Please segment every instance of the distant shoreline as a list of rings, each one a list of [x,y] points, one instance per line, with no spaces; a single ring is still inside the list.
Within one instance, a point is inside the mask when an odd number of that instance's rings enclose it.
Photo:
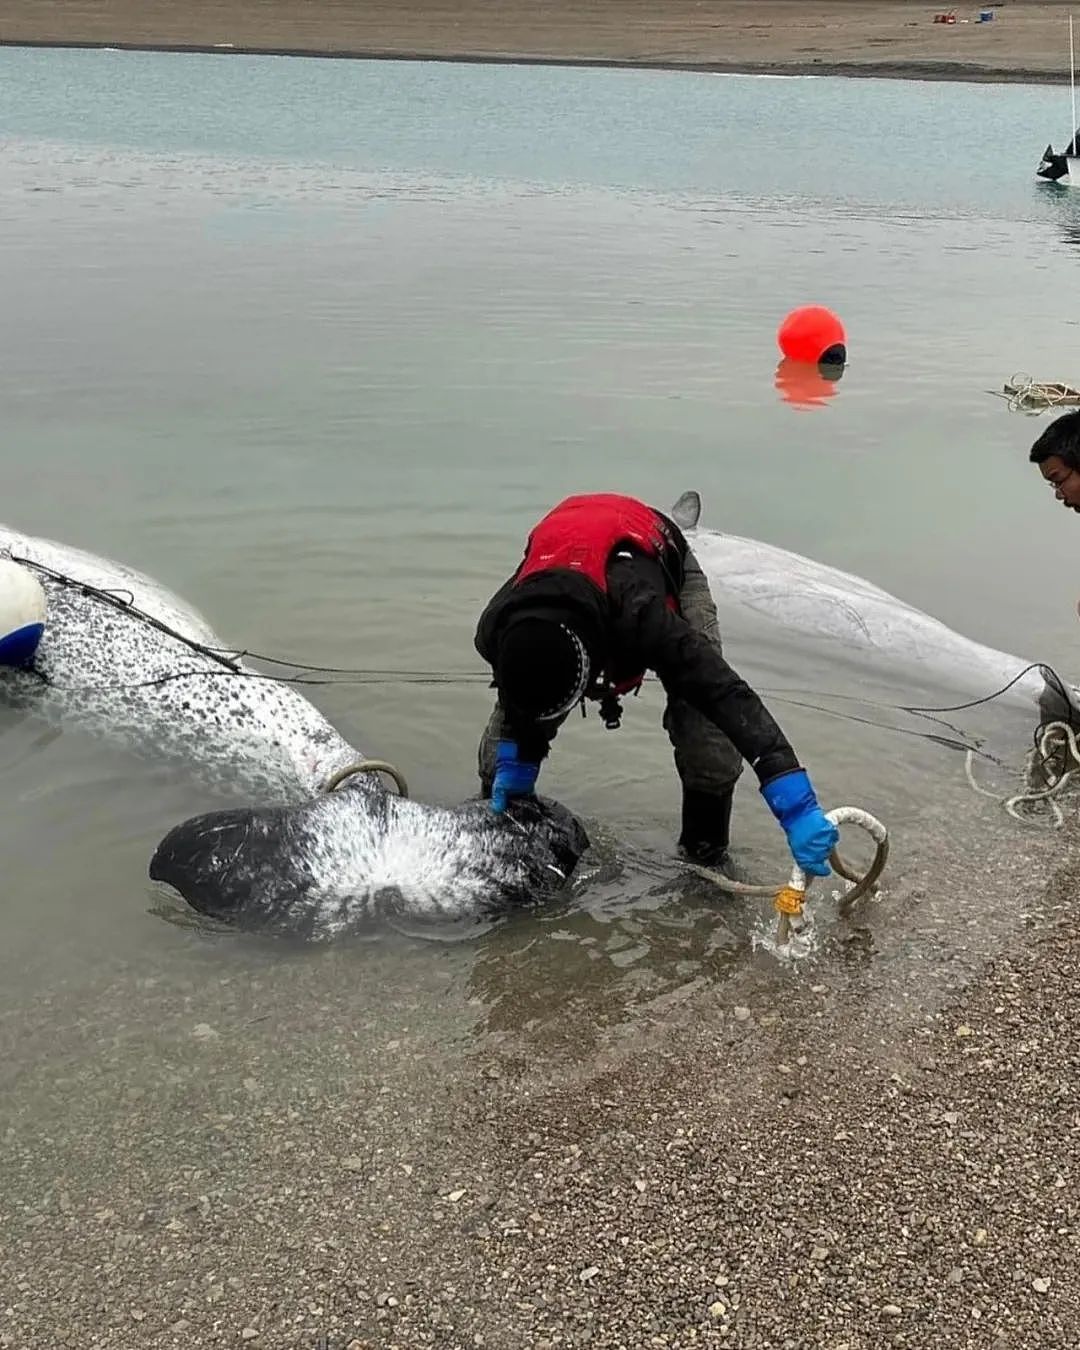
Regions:
[[[671,71],[774,76],[834,76],[922,81],[1061,85],[1069,80],[1068,0],[973,0],[959,6],[932,0],[644,0],[492,0],[213,0],[5,0],[0,9],[0,47],[13,47],[282,56],[362,61],[397,61]],[[936,14],[954,13],[956,23],[935,22]],[[985,4],[994,17],[978,23]]]
[[[0,39],[0,48],[23,48],[69,50],[105,50],[227,56],[235,55],[366,61],[430,62],[461,64],[541,66],[662,71],[799,78],[811,76],[967,83],[1006,83],[1068,85],[1069,73],[1041,69],[981,67],[959,62],[888,61],[878,62],[816,61],[810,64],[787,61],[751,63],[604,57],[428,51],[399,51],[329,48],[251,46],[233,44],[170,43],[73,40],[72,41]]]

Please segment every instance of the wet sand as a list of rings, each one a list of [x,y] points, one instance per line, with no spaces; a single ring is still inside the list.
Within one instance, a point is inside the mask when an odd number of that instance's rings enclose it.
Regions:
[[[994,21],[978,24],[979,4],[955,9],[956,25],[933,24],[933,14],[950,8],[908,0],[826,0],[822,4],[797,0],[666,0],[557,0],[541,5],[503,0],[341,0],[301,3],[291,0],[71,0],[6,0],[0,15],[0,42],[116,46],[173,50],[226,50],[333,56],[581,63],[775,73],[805,73],[1002,81],[1059,81],[1068,79],[1067,4],[1010,2],[994,7]]]

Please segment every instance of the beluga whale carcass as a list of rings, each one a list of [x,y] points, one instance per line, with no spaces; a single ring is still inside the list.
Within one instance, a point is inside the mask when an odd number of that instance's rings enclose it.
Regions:
[[[365,758],[294,687],[260,675],[221,642],[202,616],[156,581],[120,563],[0,525],[0,637],[13,639],[0,653],[0,704],[122,746],[145,760],[180,765],[198,782],[257,800],[256,806],[199,816],[173,829],[153,854],[150,877],[175,889],[195,909],[244,927],[286,931],[315,940],[365,924],[381,901],[416,917],[458,918],[547,895],[565,885],[589,841],[572,813],[545,799],[526,802],[501,819],[478,800],[444,808],[398,797],[375,775],[351,775],[332,793],[324,789]]]
[[[52,541],[22,534],[0,524],[0,559],[7,579],[0,596],[10,595],[19,577],[28,577],[44,591],[45,617],[31,666],[0,669],[0,704],[24,710],[62,729],[76,729],[126,748],[143,759],[181,766],[195,782],[232,793],[297,803],[310,797],[331,775],[358,758],[357,753],[307,700],[292,687],[261,676],[228,650],[197,611],[154,580],[122,564]]]
[[[1003,697],[1036,709],[1041,717],[1080,720],[1076,687],[1063,685],[1048,668],[968,639],[931,616],[864,579],[780,547],[701,526],[701,497],[693,491],[682,494],[672,511],[710,580],[722,618],[743,611],[771,621],[778,629],[824,649],[833,648],[869,670],[878,665],[895,677],[928,681],[936,687],[944,685],[972,700],[1011,686]]]

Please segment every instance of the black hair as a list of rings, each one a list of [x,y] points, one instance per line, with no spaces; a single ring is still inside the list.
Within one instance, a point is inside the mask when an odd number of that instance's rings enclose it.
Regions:
[[[1080,471],[1080,409],[1060,416],[1047,427],[1030,448],[1029,461],[1040,465],[1052,456],[1056,456],[1071,469]]]

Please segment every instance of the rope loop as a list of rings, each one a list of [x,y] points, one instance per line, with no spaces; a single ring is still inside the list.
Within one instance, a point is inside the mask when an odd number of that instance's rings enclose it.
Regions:
[[[367,773],[385,773],[392,779],[396,787],[398,796],[408,798],[409,794],[405,777],[394,765],[385,760],[365,759],[347,765],[337,771],[329,777],[321,790],[328,795],[336,790],[351,777]]]

